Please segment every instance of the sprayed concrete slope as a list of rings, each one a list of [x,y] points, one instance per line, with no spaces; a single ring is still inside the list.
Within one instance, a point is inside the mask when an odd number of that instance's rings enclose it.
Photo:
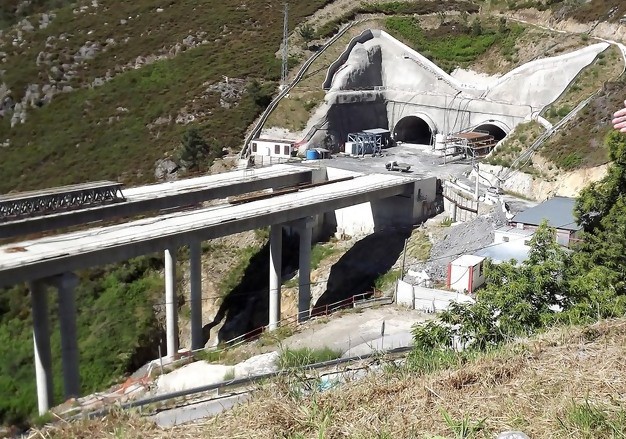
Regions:
[[[327,93],[324,101],[309,122],[304,140],[318,142],[329,132],[339,144],[345,140],[348,133],[370,128],[379,127],[391,129],[396,139],[414,143],[427,143],[436,133],[452,133],[471,128],[482,129],[502,138],[522,122],[538,116],[539,112],[559,97],[582,69],[589,65],[598,55],[609,47],[609,43],[601,42],[570,53],[529,62],[498,78],[473,82],[463,82],[450,75],[419,53],[381,30],[367,30],[351,40],[344,53],[330,66],[323,86]]]

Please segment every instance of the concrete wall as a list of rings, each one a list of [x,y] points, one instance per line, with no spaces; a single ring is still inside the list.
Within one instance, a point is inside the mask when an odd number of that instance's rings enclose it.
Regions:
[[[360,204],[337,210],[332,214],[325,215],[325,221],[335,225],[337,235],[364,236],[389,227],[408,227],[424,221],[435,214],[434,205],[436,194],[436,177],[426,178],[427,179],[416,180],[414,194],[410,196],[397,196]]]
[[[577,233],[573,231],[561,229],[556,229],[556,239],[557,243],[565,247],[569,247],[577,237]],[[538,226],[530,225],[523,225],[523,230],[530,230],[534,232],[538,229]]]
[[[467,303],[474,303],[474,299],[464,294],[451,292],[447,291],[422,287],[412,285],[402,280],[398,280],[396,294],[396,302],[401,306],[426,312],[436,312],[446,310],[452,302]]]
[[[448,214],[449,218],[456,222],[464,222],[474,220],[478,215],[476,212],[478,208],[478,202],[474,200],[466,193],[458,190],[454,190],[450,185],[446,184],[444,186],[444,209]]]
[[[256,139],[251,142],[251,154],[257,156],[263,156],[282,157],[287,158],[291,157],[292,142],[284,142],[268,140]],[[278,152],[276,152],[276,146],[278,146]]]

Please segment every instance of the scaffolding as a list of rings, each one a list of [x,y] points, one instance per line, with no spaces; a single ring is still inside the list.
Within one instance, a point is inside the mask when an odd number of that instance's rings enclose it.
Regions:
[[[489,154],[498,142],[490,132],[474,130],[455,134],[447,137],[445,141],[446,145],[451,144],[455,149],[455,153],[462,153],[471,158],[480,158]]]
[[[72,210],[125,201],[121,189],[123,184],[107,181],[94,182],[60,187],[42,190],[9,194],[0,196],[0,222],[14,221],[36,216],[40,216]]]

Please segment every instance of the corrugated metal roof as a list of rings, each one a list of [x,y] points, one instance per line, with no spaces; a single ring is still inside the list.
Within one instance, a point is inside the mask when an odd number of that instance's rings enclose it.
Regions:
[[[564,197],[554,197],[514,216],[511,221],[515,223],[520,223],[539,226],[544,219],[548,221],[548,225],[554,228],[574,231],[582,228],[576,222],[574,215],[574,211],[575,199]]]

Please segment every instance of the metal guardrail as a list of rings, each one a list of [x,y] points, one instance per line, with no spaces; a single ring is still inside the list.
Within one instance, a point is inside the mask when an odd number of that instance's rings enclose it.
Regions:
[[[334,366],[350,362],[359,361],[377,357],[383,354],[396,354],[410,351],[413,347],[402,347],[372,353],[359,356],[355,356],[326,361],[277,371],[243,378],[230,380],[180,391],[172,392],[167,394],[141,399],[142,400],[128,402],[114,407],[110,407],[85,414],[75,415],[73,419],[84,417],[91,419],[103,416],[115,409],[127,410],[152,404],[215,390],[219,390],[226,387],[235,387],[254,383],[298,371],[306,371],[320,369]]]
[[[290,326],[298,326],[300,314],[306,313],[305,317],[309,318],[325,317],[338,310],[357,307],[362,304],[378,302],[381,303],[386,302],[393,303],[393,298],[374,298],[366,299],[365,297],[373,294],[371,293],[363,293],[329,304],[313,308],[309,311],[304,312],[282,319],[278,322],[280,327]],[[247,342],[252,341],[264,333],[269,327],[269,325],[256,328],[230,340],[223,342],[224,347],[213,349],[209,349],[203,348],[186,352],[180,358],[170,362],[166,365],[169,367],[188,361],[193,354],[207,351],[218,355],[218,358],[229,351]],[[152,378],[152,373],[158,365],[162,358],[151,361],[145,376],[137,380],[144,381]]]

